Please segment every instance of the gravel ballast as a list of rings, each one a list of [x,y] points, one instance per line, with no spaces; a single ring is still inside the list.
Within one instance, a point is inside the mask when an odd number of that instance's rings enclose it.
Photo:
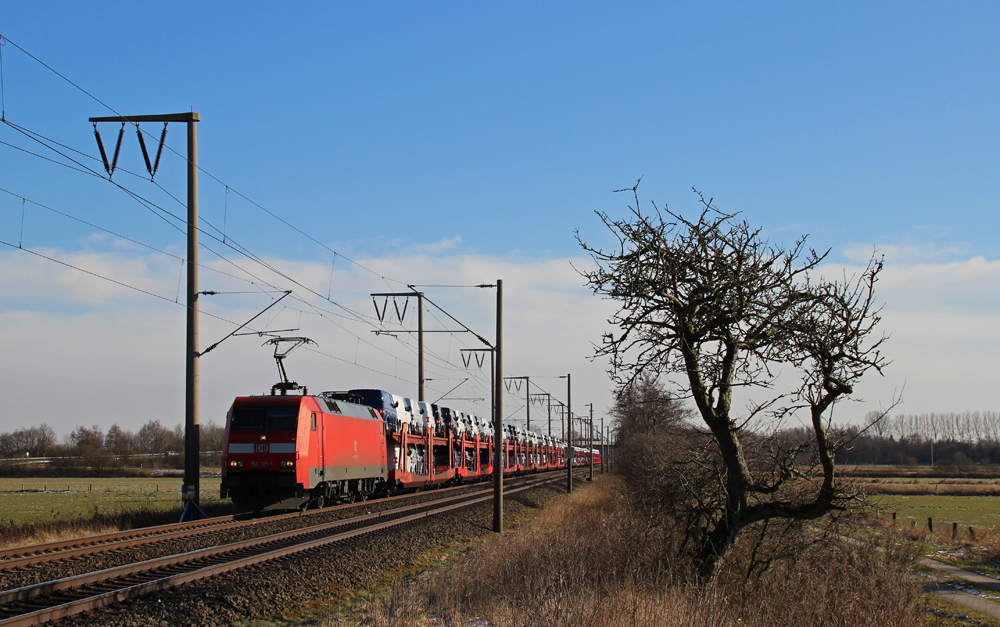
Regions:
[[[153,625],[186,626],[228,625],[283,615],[309,603],[335,601],[344,591],[361,590],[386,581],[388,577],[413,565],[421,555],[492,533],[492,503],[487,502],[444,514],[425,518],[390,529],[189,584],[119,605],[64,619],[54,624],[61,626],[130,627]],[[517,519],[528,510],[566,491],[559,481],[505,497],[505,521]],[[399,507],[399,503],[373,501],[361,510],[329,510],[331,520],[369,511]],[[6,573],[0,580],[5,590],[11,587],[9,580],[35,577],[36,573],[27,570],[17,573]],[[73,569],[71,563],[64,566],[48,566],[40,569],[48,574],[39,575],[41,581],[52,580],[51,573],[63,568]],[[263,522],[243,532],[249,537],[260,536],[269,523]],[[195,540],[204,547],[218,544],[220,539],[203,536]],[[109,555],[107,559],[116,562],[129,560]],[[184,542],[184,550],[191,550],[190,541]],[[94,563],[89,561],[87,571],[92,571]],[[310,517],[309,523],[319,522],[316,517]],[[157,548],[155,552],[161,555],[165,549]],[[129,551],[143,551],[144,546]]]

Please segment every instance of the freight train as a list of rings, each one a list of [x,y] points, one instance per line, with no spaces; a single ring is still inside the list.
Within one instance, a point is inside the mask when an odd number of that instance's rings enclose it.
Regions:
[[[551,437],[505,424],[500,434],[495,434],[491,420],[371,388],[318,394],[254,396],[236,398],[227,416],[223,445],[221,495],[243,510],[320,508],[337,501],[353,502],[400,491],[488,479],[494,472],[494,445],[502,446],[503,474],[512,475],[566,467],[567,446]],[[573,464],[600,463],[600,451],[576,448],[572,450]]]

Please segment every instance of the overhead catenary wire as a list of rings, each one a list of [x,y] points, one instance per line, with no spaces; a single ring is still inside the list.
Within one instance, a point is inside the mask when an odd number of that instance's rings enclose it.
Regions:
[[[80,219],[70,215],[64,212],[57,210],[42,204],[35,201],[30,201],[34,204],[53,212],[66,217],[80,222],[109,233],[150,249],[156,251],[174,258],[180,260],[182,264],[181,277],[183,274],[183,263],[186,261],[180,257],[155,248],[133,239],[126,237],[114,232],[89,222]],[[213,269],[214,268],[207,267],[210,270],[224,274],[238,280],[242,280],[247,281],[242,277],[241,277]],[[21,198],[21,197],[8,190],[0,188],[0,191],[4,191],[4,192],[16,197]],[[220,255],[211,249],[206,246],[207,250],[211,251],[222,259],[228,261],[224,256]],[[179,298],[180,283],[178,283],[178,293],[173,302],[177,303]],[[144,201],[141,197],[137,197],[137,200]],[[329,314],[334,315],[333,312],[325,311]],[[378,347],[373,347],[381,351],[382,349]],[[258,281],[262,281],[262,279],[256,277]],[[245,272],[245,269],[241,268],[237,266],[239,268]],[[258,290],[261,292],[265,292],[265,290]],[[276,292],[281,290],[274,289]],[[203,267],[207,266],[200,266]]]
[[[160,212],[172,218],[181,224],[186,224],[186,219],[169,211],[116,182],[112,180],[110,176],[106,177],[46,144],[43,140],[56,142],[39,134],[7,122],[8,125],[30,138],[83,168],[79,171],[87,173],[107,181],[134,199],[156,215]],[[206,236],[222,243],[236,252],[245,256],[285,279],[291,281],[300,287],[321,297],[322,295],[307,287],[276,268],[265,262],[257,256],[230,240],[226,241],[220,239],[199,226],[199,232]],[[342,305],[331,299],[325,299],[339,307],[355,318],[364,319],[364,315]],[[157,187],[181,206],[186,205],[160,185],[154,182]],[[6,143],[0,142],[28,153],[58,164],[58,162]],[[199,244],[224,260],[226,258],[217,252],[212,250],[203,244]],[[202,220],[205,224],[219,232],[208,220]],[[184,232],[177,224],[170,225],[180,232]],[[364,320],[371,325],[370,321]],[[137,175],[129,171],[130,174]]]
[[[186,304],[177,303],[173,300],[145,289],[112,278],[38,252],[27,248],[23,248],[10,242],[4,240],[0,240],[0,245],[4,245],[46,260],[120,286],[171,303],[187,308]],[[227,319],[207,312],[201,312],[205,315],[229,324],[238,324],[235,322]]]
[[[59,162],[31,152],[19,147],[3,142],[4,144],[46,160],[83,172],[88,173],[99,178],[107,180],[142,204],[148,209],[152,210],[152,207],[156,207],[156,209],[172,217],[180,223],[186,223],[186,220],[166,210],[145,198],[113,181],[111,182],[110,173],[115,168],[109,168],[109,176],[106,178],[94,170],[82,164],[78,161],[44,143],[40,138],[42,138],[62,146],[60,143],[33,132],[8,122],[8,125],[37,142],[38,142],[52,150],[61,156],[77,165],[80,169],[64,164],[60,164]],[[300,287],[311,292],[322,299],[322,295],[294,279],[276,268],[265,262],[257,256],[251,253],[245,248],[232,245],[225,236],[225,232],[221,231],[224,237],[223,243],[235,251],[246,256],[287,280],[291,281]],[[372,271],[366,267],[348,258],[315,239],[293,226],[296,230],[335,254],[365,270],[373,273],[384,281],[388,281],[387,277],[381,275]],[[352,316],[375,326],[370,320],[366,320],[366,317],[358,312],[344,306],[328,297],[325,299],[340,308]],[[245,199],[274,217],[291,226],[288,222],[268,210],[237,191],[236,193]],[[186,206],[161,186],[155,183],[161,190],[177,202],[183,206]],[[199,227],[199,231],[209,237],[218,240],[218,238],[207,232]],[[214,180],[221,183],[219,179],[207,172],[204,173],[209,176]],[[219,230],[207,220],[203,221],[218,232]],[[178,230],[182,230],[176,225],[171,225]],[[108,106],[107,108],[117,113],[117,111]],[[215,254],[221,258],[225,259],[216,252]],[[131,175],[138,176],[135,173],[129,172]],[[81,152],[74,149],[69,149],[75,152]],[[173,153],[178,154],[174,150],[170,149]],[[78,87],[70,81],[68,81],[76,87]],[[63,78],[61,75],[56,72],[56,74]],[[156,158],[159,159],[159,153]],[[227,189],[230,189],[227,185]]]
[[[110,175],[117,168],[108,166],[109,173],[106,177],[44,142],[50,142],[64,147],[66,146],[43,135],[7,121],[7,125],[66,159],[79,166],[78,168],[65,164],[2,141],[0,143],[22,151],[26,153],[83,173],[87,173],[107,181],[135,199],[152,212],[159,211],[174,219],[180,224],[186,224],[186,219],[165,209],[113,180]],[[268,264],[245,248],[237,244],[233,244],[231,239],[226,238],[225,232],[214,226],[209,220],[201,219],[203,223],[224,236],[221,240],[215,235],[206,231],[199,223],[198,232],[204,235],[222,243],[237,252],[266,267],[271,271],[322,298],[322,294],[315,291]],[[334,250],[320,243],[323,247],[359,267],[374,274],[384,281],[390,280],[385,277],[348,258]],[[352,316],[361,319],[368,318],[361,313],[348,308],[327,297],[326,300],[339,307]],[[181,206],[186,208],[186,204],[155,181],[151,181],[165,194]],[[97,161],[99,160],[77,150],[66,147],[68,149]],[[144,180],[142,176],[128,170],[121,170]],[[237,192],[235,192],[249,202],[258,206],[255,202]],[[170,225],[182,233],[183,229],[176,225]],[[268,214],[275,215],[262,207]],[[115,159],[112,166],[117,164]]]
[[[13,144],[0,140],[0,145],[4,145],[38,158],[82,173],[97,176],[95,173],[83,168],[76,168],[57,161]]]
[[[32,130],[7,120],[0,120],[7,126],[46,147],[98,178],[105,178],[99,171],[89,168],[75,159],[53,148],[48,144],[53,144],[67,151],[75,153],[84,158],[103,163],[101,159]],[[140,174],[124,168],[116,168],[120,171],[142,180],[147,180]],[[7,145],[51,161],[52,160],[9,144]],[[71,166],[54,161],[53,162],[71,169],[77,170]]]
[[[376,327],[369,317],[321,294],[290,276],[262,259],[231,238],[226,241],[198,226],[198,232],[228,247],[232,250],[259,264],[272,272],[320,298],[327,301],[361,321]],[[185,206],[179,199],[157,183],[153,183],[167,195],[180,205]],[[217,232],[222,233],[219,229],[206,220],[202,221]],[[180,216],[166,212],[179,221],[183,220]]]
[[[32,250],[16,246],[12,243],[0,239],[1,244],[58,264],[97,278],[137,292],[187,308],[186,304],[178,303],[168,298],[150,291],[106,276]],[[352,365],[383,375],[398,378],[385,372],[357,363],[356,358]],[[202,314],[234,326],[236,322],[217,315],[202,311]],[[353,363],[321,351],[313,351],[323,355],[347,363]]]
[[[321,247],[340,256],[346,261],[368,272],[386,282],[392,282],[404,286],[405,282],[387,277],[350,258],[336,251],[306,232],[227,184],[200,165],[196,165],[198,171],[232,191],[251,204]],[[45,68],[117,116],[126,119],[129,119],[117,110],[65,76],[8,38],[3,38],[20,51]],[[168,146],[166,148],[186,162],[188,162],[188,157],[179,153]]]
[[[198,356],[202,356],[213,350],[227,339],[237,334],[242,329],[246,327],[257,318],[269,310],[280,302],[292,292],[290,291],[286,291],[283,296],[274,301],[263,310],[258,313],[242,324],[233,331],[220,340],[212,344],[203,351],[200,352]]]
[[[228,193],[233,192],[262,211],[331,253],[334,255],[334,265],[338,255],[347,262],[377,277],[388,284],[391,281],[401,285],[405,283],[386,276],[344,255],[317,239],[301,228],[248,197],[239,191],[234,189],[200,166],[199,171],[226,188],[226,202],[224,206],[224,223],[221,231],[206,221],[208,226],[221,234],[222,240],[216,238],[202,230],[203,233],[222,243],[231,250],[262,266],[269,271],[275,273],[283,279],[291,282],[303,290],[322,300],[329,302],[349,315],[344,316],[320,307],[301,299],[297,294],[292,297],[316,312],[318,316],[336,324],[329,316],[342,317],[349,320],[375,326],[370,317],[366,316],[331,299],[332,289],[333,270],[331,268],[331,279],[328,288],[328,294],[325,296],[310,288],[290,275],[271,264],[266,262],[246,248],[238,244],[232,245],[227,232],[228,220]],[[72,169],[82,173],[86,173],[101,178],[111,179],[103,176],[69,156],[56,150],[51,145],[47,146],[68,161],[76,165],[76,167],[36,154],[14,145],[2,142],[6,145],[32,155]],[[127,189],[116,182],[112,183],[146,208],[165,220],[164,214],[168,215],[181,224],[187,222],[158,205],[144,198],[135,192]],[[119,112],[55,70],[13,42],[11,42],[15,47],[83,93],[109,110],[121,116]],[[456,371],[460,369],[451,364],[447,357],[442,357],[430,350],[429,354],[446,369]],[[250,276],[256,276],[249,272],[244,267],[233,262],[218,252],[205,247],[222,260],[232,264],[242,272]],[[413,350],[409,343],[409,337],[406,342],[397,337],[397,343],[408,350]],[[487,341],[463,324],[462,326],[472,333],[480,340],[489,345]],[[338,324],[341,329],[357,338],[360,346],[361,338],[354,334],[349,330]],[[187,158],[167,145],[169,151],[187,161]],[[457,285],[428,285],[425,287],[469,287]],[[254,278],[271,288],[277,288],[259,277]],[[124,169],[122,170],[133,176],[145,179],[145,177]],[[465,345],[461,338],[452,334],[451,338]],[[149,132],[137,126],[137,131],[144,133]],[[68,150],[75,150],[53,141],[53,143],[64,147]],[[162,190],[172,197],[162,186],[156,185]],[[240,277],[230,276],[242,280],[247,280]],[[432,302],[431,304],[440,309],[437,304]],[[178,228],[176,224],[171,224],[174,228]],[[474,379],[482,378],[474,375]],[[30,134],[24,129],[25,135]],[[454,319],[450,314],[444,313]],[[41,141],[35,137],[35,141]],[[366,342],[370,346],[375,346]],[[155,250],[151,247],[146,247]]]
[[[54,148],[46,142],[50,142],[62,146],[59,142],[56,142],[38,133],[30,131],[22,127],[7,120],[3,120],[3,123],[28,138],[38,143],[59,155],[96,177],[101,178],[106,178],[99,171],[92,169],[61,151]],[[24,149],[19,149],[30,154],[36,154]],[[77,169],[65,164],[59,164],[72,169]],[[101,159],[101,163],[106,163],[106,155],[105,158]],[[81,151],[72,150],[76,153]],[[14,145],[8,144],[9,145],[16,148]],[[108,180],[111,180],[109,175]]]
[[[3,36],[3,40],[9,42],[20,51],[104,107],[118,116],[128,119],[124,115],[36,57],[13,41]],[[246,196],[237,190],[233,189],[234,193],[312,241],[332,252],[337,252],[318,240]],[[392,281],[399,284],[404,284],[404,282],[388,278],[341,254],[345,260],[387,281]],[[220,184],[227,185],[211,173],[205,170],[201,166],[197,166],[199,171]],[[179,154],[171,148],[166,148],[187,162],[187,157]]]
[[[121,115],[110,106],[91,94],[68,78],[63,75],[21,47],[15,42],[4,36],[3,40],[9,43],[32,59],[70,84],[89,97],[117,115]]]
[[[173,302],[168,298],[155,293],[80,267],[29,249],[16,247],[11,243],[0,239],[0,245],[4,245],[55,263],[120,286],[168,302]],[[217,315],[202,311],[201,314],[235,326],[236,322]],[[360,364],[355,361],[352,365],[386,376],[397,378],[385,372]],[[313,350],[318,354],[347,363],[351,363],[346,360],[317,350]],[[173,303],[187,309],[188,305],[181,303]]]
[[[390,373],[386,372],[336,356],[310,347],[304,347],[304,350],[318,354],[340,362],[358,367],[368,371],[401,381],[407,382],[408,380],[397,377]]]
[[[22,249],[27,252],[40,257],[60,264],[80,271],[94,276],[120,285],[155,297],[164,300],[170,301],[170,299],[156,294],[140,288],[137,288],[126,283],[86,270],[51,257],[34,252],[27,249]],[[233,324],[237,324],[234,322],[226,319],[209,313],[205,312],[209,317],[215,318],[228,323]],[[388,374],[366,366],[362,364],[357,364],[355,360],[355,365],[370,370],[374,372],[378,372],[382,374]],[[382,348],[369,344],[371,343],[365,342],[380,351],[385,352]],[[355,337],[358,339],[359,343],[362,341],[360,337],[351,333]],[[9,243],[4,241],[3,244],[8,245],[13,247],[13,245]],[[176,304],[180,304],[175,296],[174,302]],[[67,216],[68,217],[72,218],[72,216],[69,216],[63,212],[57,212]],[[172,255],[170,255],[181,260],[183,265],[184,260]],[[235,277],[235,275],[229,275],[239,279],[243,279],[240,277]],[[341,327],[344,330],[350,334],[350,331]],[[329,314],[331,314],[334,312],[325,311]],[[101,228],[96,226],[95,226],[95,228]],[[225,259],[225,258],[221,256],[219,257]],[[308,305],[309,304],[302,301],[303,302]],[[140,242],[136,242],[140,244]]]
[[[5,120],[5,97],[4,82],[3,59],[2,51],[5,44],[5,38],[0,34],[0,120]]]
[[[185,262],[184,258],[164,250],[127,236],[92,222],[82,219],[50,206],[20,195],[10,190],[0,187],[0,191],[27,202],[35,206],[98,230],[154,252]],[[220,270],[200,263],[199,268],[241,281],[253,283],[243,277]],[[206,250],[218,256],[214,251],[206,246]],[[282,292],[275,287],[274,292]],[[259,293],[260,291],[250,293]]]

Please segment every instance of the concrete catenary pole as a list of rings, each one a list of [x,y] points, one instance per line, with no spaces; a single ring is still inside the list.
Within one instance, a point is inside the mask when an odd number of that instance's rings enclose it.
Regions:
[[[88,118],[91,123],[108,122],[130,123],[151,122],[183,122],[187,124],[187,270],[185,367],[185,470],[182,491],[182,500],[198,505],[200,490],[200,470],[199,333],[198,212],[197,124],[200,120],[200,114],[193,112],[174,114],[100,117]]]
[[[548,426],[548,435],[551,439],[552,433],[551,407],[551,395],[546,392],[547,400],[547,404]]]
[[[567,432],[567,492],[571,494],[573,487],[573,469],[574,455],[573,451],[571,397],[571,374],[567,374],[567,408],[566,406],[568,427]]]
[[[424,361],[424,335],[423,314],[424,310],[423,303],[424,292],[417,292],[418,308],[418,400],[421,402],[425,401],[425,384]]]
[[[593,428],[593,403],[590,403],[589,433],[589,446],[588,446],[590,462],[589,481],[593,481],[594,473],[594,442],[593,437],[594,433]]]
[[[498,279],[496,284],[497,296],[496,333],[494,375],[494,496],[493,531],[501,534],[503,530],[503,474],[505,457],[503,433],[502,392],[503,381],[502,352],[502,280]]]
[[[526,430],[530,432],[530,404],[531,406],[530,397],[530,378],[525,375],[526,399]]]
[[[187,123],[188,181],[187,284],[187,349],[185,458],[184,498],[197,504],[199,500],[200,486],[200,401],[199,324],[199,301],[198,208],[197,119],[192,118]]]
[[[601,455],[601,473],[603,474],[605,471],[605,458],[606,454],[605,437],[605,432],[604,417],[602,414],[601,420],[600,435],[601,441],[600,445]]]

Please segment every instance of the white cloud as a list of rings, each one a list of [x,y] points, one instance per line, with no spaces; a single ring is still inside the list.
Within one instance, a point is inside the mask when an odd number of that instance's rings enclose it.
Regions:
[[[592,296],[568,259],[544,260],[420,252],[409,255],[357,259],[375,275],[347,263],[327,264],[271,258],[265,261],[305,286],[298,286],[259,266],[252,284],[209,270],[202,272],[202,289],[242,293],[203,297],[200,346],[207,347],[265,308],[278,294],[267,294],[270,284],[296,292],[249,326],[255,330],[295,329],[319,345],[298,350],[285,361],[291,377],[313,390],[378,387],[415,396],[416,338],[411,333],[377,337],[356,315],[375,320],[371,292],[406,291],[406,286],[376,276],[418,280],[421,285],[476,285],[504,279],[504,371],[509,375],[526,375],[563,400],[566,382],[555,377],[572,372],[574,405],[579,414],[592,401],[598,417],[612,400],[605,362],[589,360],[615,304]],[[133,430],[153,417],[171,425],[183,423],[184,307],[170,302],[177,291],[180,262],[156,253],[120,249],[114,240],[79,251],[44,250],[48,255],[167,297],[165,302],[17,250],[0,254],[0,289],[6,295],[0,313],[0,343],[5,357],[0,368],[1,417],[6,431],[45,421],[64,434],[77,425],[118,423]],[[891,336],[885,347],[892,364],[881,378],[872,374],[857,389],[864,403],[844,404],[838,411],[837,420],[859,419],[906,385],[904,413],[1000,408],[994,382],[1000,379],[1000,302],[1000,263],[976,258],[938,263],[887,264],[877,292],[884,307],[882,329]],[[202,422],[221,422],[233,396],[265,393],[278,376],[269,347],[260,346],[265,339],[255,335],[231,338],[201,359]],[[451,396],[488,399],[480,402],[450,401],[459,409],[485,414],[489,396],[487,374],[463,367],[459,349],[484,346],[470,333],[428,334],[428,400],[434,400],[467,377]],[[494,289],[422,287],[428,298],[492,343],[496,302]],[[427,329],[458,329],[446,315],[428,305],[425,321]],[[523,417],[521,396],[507,395],[505,414]],[[410,301],[403,324],[393,328],[415,329],[415,301]],[[231,274],[241,273],[225,261],[207,260],[208,267]],[[826,265],[826,274],[857,273],[859,268]],[[537,407],[532,413],[534,427],[545,413]],[[580,268],[592,263],[583,257],[571,261]]]
[[[864,403],[844,405],[840,411],[840,419],[859,419],[868,411],[890,402],[895,392],[905,389],[898,412],[913,413],[1000,409],[1000,399],[995,382],[1000,380],[1000,262],[981,257],[934,262],[928,257],[956,255],[963,247],[955,247],[946,253],[932,247],[909,257],[910,263],[886,254],[886,264],[877,287],[877,297],[883,305],[881,329],[890,337],[885,346],[885,353],[893,362],[885,371],[885,376],[871,375],[858,386],[857,393]],[[825,274],[837,276],[858,274],[860,267],[839,268],[831,265],[823,268]],[[867,260],[870,251],[860,259]]]
[[[5,401],[0,411],[6,430],[45,421],[64,434],[77,425],[99,424],[105,429],[115,422],[133,430],[154,417],[169,425],[183,423],[184,369],[184,306],[143,295],[18,250],[0,256],[0,287],[8,296],[0,313],[0,337],[6,357],[0,370]],[[523,261],[472,255],[435,256],[423,253],[405,257],[358,259],[360,264],[385,277],[417,277],[427,285],[474,285],[504,280],[504,369],[507,374],[539,377],[534,382],[564,400],[566,382],[550,378],[572,371],[574,378],[574,404],[580,414],[584,403],[594,402],[598,416],[611,399],[603,364],[589,362],[591,340],[598,337],[609,308],[589,294],[567,260]],[[291,334],[309,336],[319,345],[298,350],[285,361],[290,376],[314,390],[377,387],[416,396],[416,335],[377,336],[351,312],[375,320],[371,292],[407,291],[405,285],[387,282],[355,266],[340,264],[333,270],[324,264],[270,258],[265,261],[306,287],[297,286],[258,266],[253,286],[218,273],[202,271],[201,289],[226,292],[269,290],[267,282],[296,292],[251,324],[252,329],[298,329]],[[234,396],[265,393],[278,377],[270,348],[261,346],[265,338],[255,336],[230,338],[201,359],[202,421],[221,421]],[[453,401],[456,408],[485,414],[489,403],[488,373],[463,368],[459,349],[484,346],[471,334],[427,334],[428,400],[434,400],[468,376],[453,396],[485,399],[479,402]],[[103,252],[47,250],[47,255],[173,299],[178,280],[176,261],[158,254],[120,252],[109,244]],[[265,308],[278,294],[222,294],[202,297],[200,347],[207,347]],[[495,289],[426,287],[426,296],[486,339],[494,341],[496,303]],[[455,323],[434,307],[426,307],[426,329],[457,329]],[[508,396],[504,414],[524,417],[520,396]],[[411,301],[401,328],[415,329],[415,302]],[[211,260],[209,267],[238,275],[228,263]],[[535,407],[533,427],[542,413]]]
[[[438,241],[425,244],[421,243],[414,244],[414,250],[418,251],[424,254],[438,254],[457,249],[463,242],[461,235],[448,238],[444,238]]]
[[[939,263],[968,257],[972,249],[969,245],[960,243],[943,246],[929,243],[927,244],[869,245],[857,244],[847,246],[842,252],[846,259],[853,263],[865,263],[871,257],[874,252],[885,257],[888,264],[902,264]]]

